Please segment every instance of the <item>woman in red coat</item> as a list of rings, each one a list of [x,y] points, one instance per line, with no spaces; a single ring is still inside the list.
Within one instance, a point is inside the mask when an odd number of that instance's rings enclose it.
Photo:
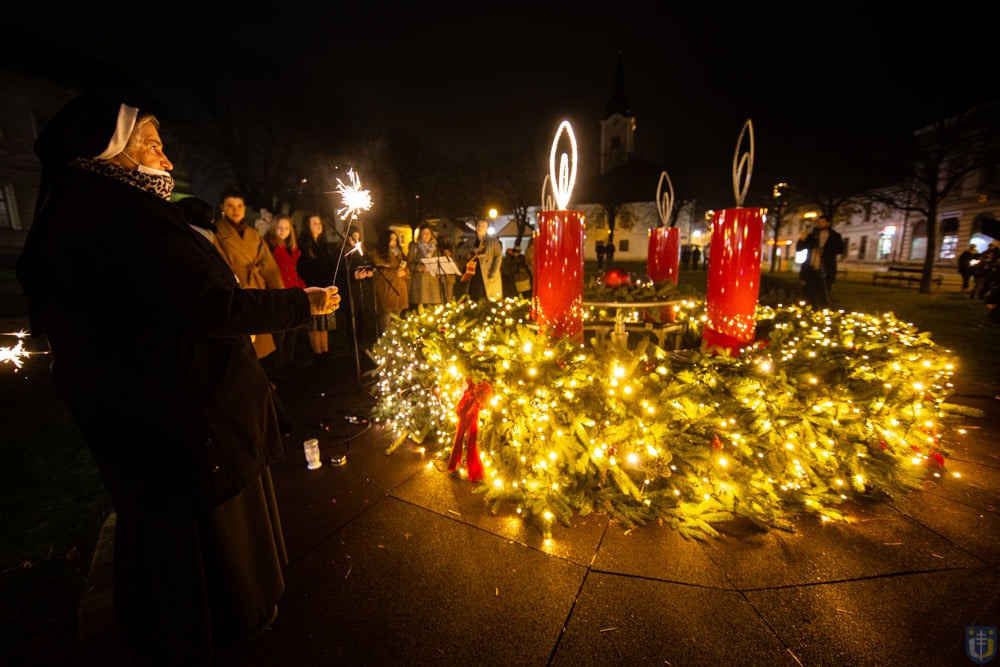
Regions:
[[[265,239],[278,266],[285,287],[296,287],[305,288],[306,284],[299,274],[297,265],[301,254],[296,238],[291,217],[284,213],[275,218],[270,229],[267,233]],[[278,373],[294,369],[296,342],[302,327],[272,333],[276,349],[275,369]]]

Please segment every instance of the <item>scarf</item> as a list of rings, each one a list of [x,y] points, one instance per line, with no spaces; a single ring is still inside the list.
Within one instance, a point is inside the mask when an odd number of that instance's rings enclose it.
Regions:
[[[130,170],[102,160],[80,157],[71,159],[68,166],[79,168],[111,178],[145,191],[164,200],[170,200],[174,187],[174,180],[170,174],[156,175]]]
[[[424,241],[418,240],[417,244],[418,252],[420,257],[431,257],[436,255],[436,241],[432,239],[431,241],[425,243]]]

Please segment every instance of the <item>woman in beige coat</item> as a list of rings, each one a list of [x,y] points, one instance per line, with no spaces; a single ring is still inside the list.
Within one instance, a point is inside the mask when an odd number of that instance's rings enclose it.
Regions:
[[[222,203],[222,218],[216,223],[215,244],[236,276],[241,287],[245,289],[276,289],[285,287],[280,270],[267,244],[255,228],[248,225],[245,219],[246,207],[243,195],[231,189],[223,194]],[[268,333],[259,333],[254,336],[253,344],[258,359],[263,359],[276,350],[272,335]]]

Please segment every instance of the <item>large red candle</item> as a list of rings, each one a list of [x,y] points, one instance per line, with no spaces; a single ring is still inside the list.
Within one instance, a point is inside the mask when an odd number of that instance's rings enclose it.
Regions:
[[[668,280],[676,285],[679,278],[680,233],[677,227],[657,227],[649,230],[649,238],[647,260],[647,274],[655,285]]]
[[[680,231],[675,227],[657,227],[649,230],[649,237],[647,257],[647,274],[651,281],[657,285],[668,280],[677,286],[679,277]],[[672,322],[676,319],[672,307],[666,307],[660,313],[659,322]]]
[[[727,354],[735,353],[753,341],[756,323],[756,311],[759,293],[761,258],[760,249],[764,208],[737,208],[717,211],[713,219],[706,294],[706,320],[702,337],[702,348],[707,352]]]
[[[534,282],[531,316],[537,323],[541,331],[552,337],[570,337],[583,343],[583,334],[584,236],[584,215],[582,211],[550,210],[539,213],[538,227],[533,236],[534,252]]]

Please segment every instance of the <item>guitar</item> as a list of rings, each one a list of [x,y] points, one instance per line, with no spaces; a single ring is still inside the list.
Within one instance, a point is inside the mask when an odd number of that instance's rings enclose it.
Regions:
[[[462,282],[466,282],[472,279],[475,274],[477,264],[481,253],[477,252],[469,260],[466,265],[465,273],[461,276],[460,281]]]

